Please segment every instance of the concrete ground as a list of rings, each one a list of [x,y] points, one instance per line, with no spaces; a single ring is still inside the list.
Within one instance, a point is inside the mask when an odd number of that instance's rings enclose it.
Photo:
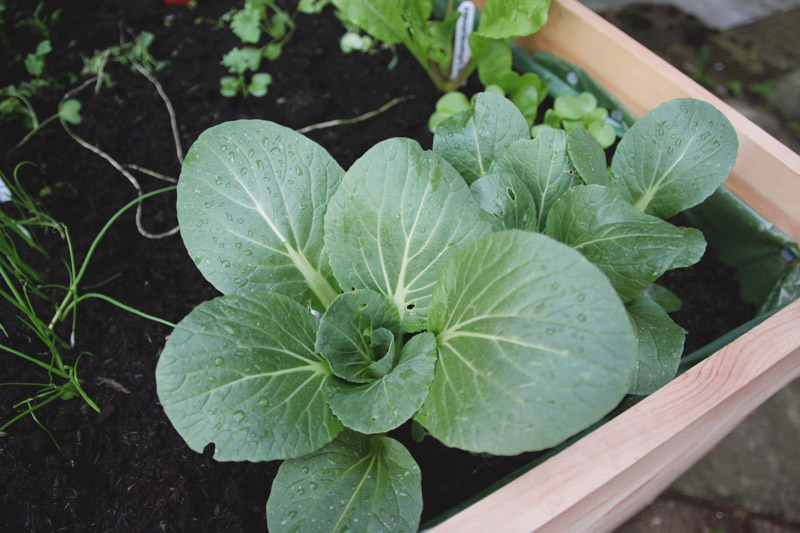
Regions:
[[[581,0],[628,33],[720,96],[793,150],[800,153],[800,0]],[[618,530],[621,532],[708,533],[714,532],[800,533],[800,384],[800,379],[786,387],[747,418],[724,440],[651,505]]]

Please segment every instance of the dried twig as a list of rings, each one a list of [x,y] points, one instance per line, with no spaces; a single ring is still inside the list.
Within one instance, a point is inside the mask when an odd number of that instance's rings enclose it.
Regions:
[[[129,53],[125,53],[127,58],[138,72],[154,85],[159,95],[166,106],[170,119],[171,128],[176,149],[176,153],[178,161],[182,166],[184,158],[180,140],[176,116],[170,100],[159,81],[133,57]],[[123,35],[122,28],[120,28],[120,45],[124,47],[125,41]],[[128,28],[128,32],[133,35],[132,31]]]
[[[379,108],[349,119],[338,119],[310,125],[296,130],[298,133],[305,133],[316,130],[338,126],[358,123],[369,119],[379,115],[387,111],[396,105],[414,98],[414,95],[408,95],[396,98],[388,102]]]
[[[66,121],[59,117],[62,126],[68,135],[79,144],[86,149],[96,154],[104,159],[118,171],[126,177],[131,184],[136,190],[138,196],[142,196],[143,192],[138,180],[111,156],[98,147],[86,141],[71,130]],[[139,232],[142,236],[152,239],[158,239],[167,237],[173,235],[179,231],[178,225],[166,232],[154,234],[147,231],[143,228],[141,220],[142,210],[142,205],[141,203],[136,206],[136,225]],[[62,98],[59,104],[59,109],[63,102],[96,81],[96,78],[90,78],[79,86],[66,93]]]

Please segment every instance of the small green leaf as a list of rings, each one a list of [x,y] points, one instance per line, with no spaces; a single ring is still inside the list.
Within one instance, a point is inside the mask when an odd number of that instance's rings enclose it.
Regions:
[[[429,398],[415,418],[446,445],[471,451],[507,455],[553,446],[596,421],[614,408],[627,392],[635,361],[636,348],[634,333],[623,305],[605,276],[577,252],[541,234],[516,230],[490,234],[462,247],[442,271],[431,304],[428,330],[436,334],[439,356]]]
[[[239,77],[225,76],[220,79],[220,91],[221,95],[227,98],[235,97],[238,93],[240,86],[241,81]]]
[[[390,139],[376,145],[355,162],[347,172],[338,190],[331,200],[325,220],[325,242],[336,279],[343,288],[369,289],[380,293],[393,302],[399,313],[406,332],[421,331],[427,321],[428,303],[441,268],[458,247],[491,230],[488,218],[480,209],[460,175],[443,159],[434,153],[422,150],[418,143],[409,139]]]
[[[170,421],[191,448],[200,453],[208,443],[215,443],[215,459],[222,461],[262,461],[302,456],[320,448],[336,436],[342,426],[330,411],[323,392],[324,384],[330,373],[327,363],[313,351],[317,321],[303,306],[283,296],[266,291],[244,296],[227,295],[202,303],[178,324],[167,342],[158,362],[156,376],[158,396]]]
[[[490,93],[480,93],[473,98],[472,105],[473,109],[461,112],[440,124],[434,136],[433,151],[440,155],[452,165],[469,184],[484,175],[489,173],[492,162],[499,158],[510,144],[517,140],[530,138],[529,128],[524,117],[512,102],[498,95]]]
[[[272,83],[272,78],[270,74],[266,73],[257,73],[252,76],[251,81],[248,87],[248,92],[255,97],[262,97],[267,94],[269,85]]]
[[[80,112],[82,106],[78,100],[72,99],[67,99],[61,103],[59,110],[59,114],[62,119],[71,124],[76,125],[81,123],[82,119]]]
[[[375,379],[381,378],[391,371],[396,362],[397,350],[395,346],[395,337],[393,333],[387,329],[382,328],[372,333],[370,348],[374,354],[383,354],[379,359],[376,355],[376,361],[368,366],[368,374]]]
[[[609,182],[605,155],[601,146],[595,138],[586,129],[577,129],[569,134],[567,142],[567,149],[570,160],[581,177],[586,184],[592,184],[608,186]]]
[[[252,47],[237,48],[231,50],[223,56],[221,64],[227,68],[231,73],[242,74],[248,70],[255,71],[259,69],[261,58],[261,53],[259,49]]]
[[[248,9],[244,9],[236,12],[231,21],[231,29],[243,42],[256,44],[261,38],[260,19],[258,12]]]
[[[612,189],[596,185],[588,185],[572,188],[553,206],[547,221],[546,234],[576,249],[603,271],[625,302],[630,301],[667,270],[671,268],[677,257],[684,253],[687,241],[682,230],[658,218],[642,213],[625,201]]]
[[[691,99],[676,99],[661,105],[636,122],[620,141],[612,161],[613,184],[622,196],[643,212],[663,218],[668,218],[705,200],[728,176],[735,162],[738,146],[735,129],[723,114],[708,103]]]
[[[453,115],[462,111],[470,110],[472,107],[466,95],[458,91],[454,91],[445,94],[437,100],[436,107],[436,111]]]
[[[370,365],[379,359],[374,356],[372,341],[372,336],[380,330],[388,330],[390,336],[400,335],[402,331],[400,317],[394,305],[380,294],[370,290],[358,290],[339,295],[328,308],[321,319],[315,346],[316,351],[320,353],[330,362],[333,373],[343,379],[361,383],[372,381],[373,377],[369,373]]]
[[[27,72],[31,75],[36,77],[41,76],[44,71],[45,65],[45,61],[43,56],[32,54],[28,54],[26,57],[24,62]]]
[[[263,54],[265,58],[271,61],[275,60],[280,57],[281,53],[282,53],[283,45],[277,42],[273,42],[266,45],[263,50]]]
[[[584,104],[579,97],[579,96],[571,94],[566,94],[556,97],[553,109],[554,113],[562,119],[569,120],[582,120],[585,114],[584,111]]]
[[[49,54],[52,50],[51,42],[48,40],[44,40],[39,42],[37,46],[35,54],[39,56],[43,56]]]
[[[551,0],[487,0],[483,9],[478,32],[482,36],[495,39],[509,39],[529,35],[539,30],[547,20],[547,15]]]
[[[616,139],[616,134],[612,126],[606,124],[602,124],[598,122],[590,122],[587,127],[592,136],[596,139],[603,149],[608,148],[613,144]]]
[[[322,147],[294,131],[270,122],[255,120],[242,120],[221,124],[203,132],[187,153],[178,185],[177,211],[184,243],[201,272],[222,293],[244,293],[268,290],[282,293],[305,305],[310,302],[318,309],[324,309],[339,294],[323,250],[323,218],[329,201],[345,172]]]
[[[658,304],[665,312],[670,313],[680,311],[682,307],[682,302],[679,296],[670,290],[658,284],[654,283],[647,287],[643,294]]]
[[[631,385],[630,394],[641,395],[650,394],[670,381],[676,375],[684,345],[685,332],[680,326],[676,325],[661,307],[645,295],[641,295],[627,305],[628,312],[636,332],[638,347],[638,366]]]
[[[344,431],[337,439],[322,449],[308,456],[287,461],[282,464],[274,481],[267,504],[267,517],[269,532],[278,533],[317,531],[335,532],[354,531],[412,533],[417,531],[422,509],[421,476],[419,468],[406,448],[396,440],[383,436],[366,436]]]
[[[332,411],[345,426],[361,433],[373,434],[386,432],[398,427],[418,411],[427,397],[429,387],[434,375],[434,368],[436,361],[436,343],[433,334],[425,332],[415,336],[405,345],[395,367],[384,376],[371,382],[356,385],[333,377],[329,378],[326,393]]]
[[[559,198],[571,187],[579,183],[578,175],[567,156],[567,134],[563,131],[550,128],[540,130],[535,140],[519,141],[511,145],[492,167],[492,173],[511,174],[519,178],[528,188],[533,198],[536,208],[536,230],[543,232],[549,211],[554,202]]]
[[[482,209],[489,214],[495,231],[500,231],[508,229],[518,229],[536,231],[536,207],[530,192],[523,182],[515,176],[510,174],[489,174],[477,180],[470,186],[470,190]]]

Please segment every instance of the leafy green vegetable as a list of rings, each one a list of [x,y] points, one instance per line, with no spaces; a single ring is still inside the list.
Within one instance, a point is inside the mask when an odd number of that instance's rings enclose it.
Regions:
[[[621,198],[611,189],[597,185],[571,188],[553,207],[547,221],[546,234],[578,250],[604,272],[625,302],[632,300],[668,269],[673,268],[673,264],[684,252],[687,247],[692,248],[700,244],[700,253],[694,255],[692,264],[700,259],[706,243],[699,234],[700,243],[693,240],[698,232],[694,229],[688,242],[682,230],[658,218],[644,214]]]
[[[555,98],[554,107],[546,112],[543,124],[534,126],[532,133],[534,138],[542,131],[550,128],[563,129],[569,133],[583,129],[589,132],[599,144],[602,149],[610,147],[615,141],[617,136],[613,127],[607,123],[609,115],[607,109],[597,106],[597,99],[592,93],[584,92],[579,94],[561,94]]]
[[[474,451],[505,455],[552,446],[602,417],[618,403],[628,390],[636,349],[634,334],[624,309],[607,279],[578,253],[542,235],[518,230],[491,234],[464,246],[443,271],[432,301],[428,329],[437,335],[439,359],[429,398],[416,417],[432,435],[447,445]]]
[[[333,439],[343,426],[332,414],[324,396],[324,387],[330,371],[323,358],[314,351],[317,322],[304,307],[284,296],[268,292],[240,295],[226,295],[200,305],[178,324],[167,342],[156,370],[157,390],[165,411],[175,427],[191,448],[199,452],[211,441],[216,445],[215,458],[222,461],[235,460],[261,461],[302,456],[318,449]]]
[[[671,320],[662,307],[645,295],[641,295],[627,305],[628,312],[636,332],[638,349],[638,364],[629,393],[637,395],[650,394],[670,381],[676,375],[684,345],[685,331]]]
[[[539,30],[547,20],[547,13],[551,0],[486,0],[478,32],[480,36],[496,39],[508,39],[531,34]]]
[[[655,283],[647,287],[643,294],[658,304],[665,312],[670,313],[679,311],[682,307],[682,302],[679,296],[665,287],[664,287]]]
[[[593,184],[607,186],[610,184],[606,165],[606,160],[605,155],[601,146],[595,138],[585,129],[577,129],[568,134],[567,149],[570,159],[580,176],[586,184]]]
[[[178,187],[178,216],[185,245],[204,276],[223,293],[247,293],[266,289],[287,295],[304,305],[309,301],[319,309],[330,304],[338,292],[323,250],[322,227],[325,210],[344,173],[339,166],[322,147],[290,129],[263,121],[250,120],[230,122],[213,127],[202,134],[187,154]]]
[[[472,109],[461,112],[441,123],[435,132],[433,144],[433,151],[440,155],[458,171],[469,184],[482,176],[488,174],[494,160],[498,159],[513,142],[519,139],[529,139],[528,126],[523,116],[511,102],[499,95],[488,93],[480,93],[473,98]]]
[[[661,105],[637,122],[619,144],[612,161],[613,185],[621,195],[643,212],[663,218],[668,218],[703,201],[726,179],[735,162],[738,146],[734,128],[723,114],[707,103],[691,99],[677,99]]]
[[[393,439],[383,436],[364,436],[345,431],[336,440],[314,454],[284,462],[281,466],[275,479],[267,505],[268,527],[274,533],[301,531],[335,531],[416,532],[422,508],[421,477],[419,467],[404,446]]]
[[[486,3],[477,31],[468,36],[472,57],[460,71],[451,76],[450,68],[453,61],[453,44],[455,30],[460,13],[454,10],[454,2],[447,3],[447,9],[440,21],[430,20],[434,2],[430,0],[404,0],[397,2],[390,0],[332,0],[345,21],[356,26],[375,38],[389,44],[404,44],[423,67],[437,87],[444,92],[454,91],[479,66],[491,64],[494,60],[488,49],[496,45],[508,48],[506,40],[530,34],[538,30],[546,21],[550,0],[490,0]]]
[[[549,211],[554,203],[570,188],[580,183],[577,174],[567,155],[567,134],[560,130],[551,129],[542,132],[535,140],[520,140],[511,145],[492,167],[492,172],[512,174],[520,179],[529,189],[536,207],[536,229],[543,232]]]
[[[478,200],[480,207],[491,215],[491,221],[496,231],[501,231],[507,229],[519,229],[536,231],[536,208],[533,198],[525,184],[518,178],[511,174],[489,174],[474,181],[470,188],[474,197]]]
[[[324,149],[292,130],[264,121],[235,121],[203,132],[187,155],[178,187],[178,215],[185,245],[205,277],[226,294],[195,309],[177,326],[166,345],[157,368],[158,394],[169,418],[193,450],[213,442],[221,460],[262,460],[285,457],[266,508],[272,531],[361,529],[383,531],[416,531],[421,509],[419,470],[406,449],[382,434],[412,419],[415,439],[428,433],[445,444],[477,452],[511,454],[553,446],[605,416],[627,393],[646,394],[674,376],[685,333],[664,312],[680,304],[676,296],[652,283],[666,270],[690,265],[701,257],[706,243],[698,230],[676,227],[643,211],[617,174],[609,182],[601,147],[587,132],[548,129],[531,141],[526,119],[513,103],[496,94],[479,94],[469,107],[440,123],[430,152],[409,139],[390,139],[373,146],[345,173]],[[649,152],[648,127],[628,131],[625,159],[643,160]],[[430,5],[407,0],[394,7],[424,22]],[[725,163],[726,146],[705,156]],[[310,307],[325,312],[316,321]],[[454,95],[454,108],[465,103]],[[577,103],[591,108],[590,98]]]
[[[368,383],[354,384],[333,377],[329,379],[326,392],[332,411],[346,427],[364,433],[382,433],[398,427],[417,412],[427,397],[429,387],[434,375],[434,366],[436,362],[436,344],[433,334],[425,332],[415,336],[404,346],[395,366],[384,375]],[[380,362],[393,359],[391,355],[387,355]]]
[[[378,144],[366,153],[347,171],[338,190],[331,200],[325,219],[325,240],[334,274],[340,287],[374,290],[392,301],[397,309],[406,332],[423,330],[427,319],[429,301],[440,270],[459,246],[490,231],[490,225],[462,178],[446,161],[434,153],[423,151],[416,142],[408,139],[391,139]]]
[[[366,383],[375,379],[370,366],[386,355],[390,361],[395,359],[394,353],[388,353],[388,346],[381,342],[376,344],[383,347],[383,353],[375,353],[376,345],[371,342],[374,334],[387,331],[392,339],[402,332],[401,319],[393,303],[377,293],[369,290],[361,290],[339,295],[330,305],[321,319],[320,332],[314,349],[330,362],[334,375],[352,382]]]

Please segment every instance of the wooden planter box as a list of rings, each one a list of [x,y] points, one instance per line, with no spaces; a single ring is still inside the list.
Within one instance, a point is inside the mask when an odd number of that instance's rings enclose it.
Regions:
[[[650,502],[737,425],[747,414],[800,374],[800,301],[795,302],[627,411],[552,458],[432,529],[436,532],[539,531],[607,531],[619,526]],[[726,183],[729,189],[796,241],[800,241],[800,157],[715,96],[575,0],[554,0],[544,29],[521,44],[530,50],[546,50],[583,68],[639,116],[666,101],[680,97],[695,97],[709,102],[726,114],[738,132],[740,148],[736,166]]]

